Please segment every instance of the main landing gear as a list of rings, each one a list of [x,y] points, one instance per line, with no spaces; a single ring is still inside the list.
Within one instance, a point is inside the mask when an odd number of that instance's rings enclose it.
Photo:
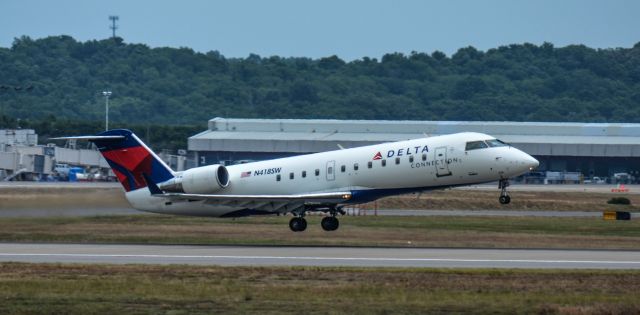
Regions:
[[[345,214],[341,207],[333,207],[329,208],[309,208],[302,212],[298,213],[294,213],[295,217],[290,220],[289,225],[291,231],[296,232],[301,232],[307,229],[307,222],[304,217],[306,211],[320,211],[327,212],[331,215],[323,218],[321,222],[321,226],[324,231],[336,231],[339,227],[339,221],[337,217],[336,217],[338,213]]]
[[[321,222],[321,226],[323,230],[328,231],[334,231],[338,229],[339,225],[339,220],[334,216],[327,216],[329,217],[324,217]]]
[[[290,229],[295,232],[300,232],[306,230],[307,226],[307,221],[301,216],[297,216],[299,217],[295,217],[290,220],[289,225]]]
[[[499,199],[500,204],[509,204],[511,199],[508,193],[507,188],[510,184],[508,179],[502,179],[499,182],[499,184],[498,188],[502,190],[501,191]]]

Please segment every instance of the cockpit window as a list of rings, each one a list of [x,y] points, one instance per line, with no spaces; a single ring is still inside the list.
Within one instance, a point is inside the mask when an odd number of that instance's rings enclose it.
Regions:
[[[478,149],[486,148],[488,147],[486,143],[483,141],[474,141],[470,142],[467,142],[466,145],[465,149],[466,151]]]
[[[489,146],[490,147],[498,147],[507,146],[509,145],[500,140],[496,139],[489,139],[491,140],[486,140],[486,142]]]

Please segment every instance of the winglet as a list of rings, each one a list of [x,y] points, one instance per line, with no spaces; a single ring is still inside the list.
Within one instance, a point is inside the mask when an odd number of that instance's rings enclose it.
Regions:
[[[147,186],[150,191],[152,195],[162,195],[163,193],[163,191],[159,189],[159,188],[153,181],[146,173],[143,173],[143,176],[147,184]]]

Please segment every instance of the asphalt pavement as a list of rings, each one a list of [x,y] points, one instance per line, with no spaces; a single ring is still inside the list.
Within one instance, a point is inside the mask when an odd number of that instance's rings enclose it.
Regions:
[[[588,250],[491,249],[416,248],[322,247],[268,246],[208,246],[178,245],[116,245],[94,244],[34,244],[0,243],[0,261],[40,263],[97,263],[120,264],[175,264],[198,265],[243,266],[340,266],[363,267],[423,267],[446,268],[512,268],[597,269],[640,269],[640,251]]]

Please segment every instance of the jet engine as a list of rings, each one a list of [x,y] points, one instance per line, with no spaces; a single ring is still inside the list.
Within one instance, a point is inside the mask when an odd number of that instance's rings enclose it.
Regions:
[[[215,164],[217,165],[212,165],[194,168],[185,171],[181,174],[170,180],[157,185],[162,190],[169,192],[174,192],[192,194],[207,194],[214,193],[228,186],[229,184],[229,175],[227,170],[224,166]]]

